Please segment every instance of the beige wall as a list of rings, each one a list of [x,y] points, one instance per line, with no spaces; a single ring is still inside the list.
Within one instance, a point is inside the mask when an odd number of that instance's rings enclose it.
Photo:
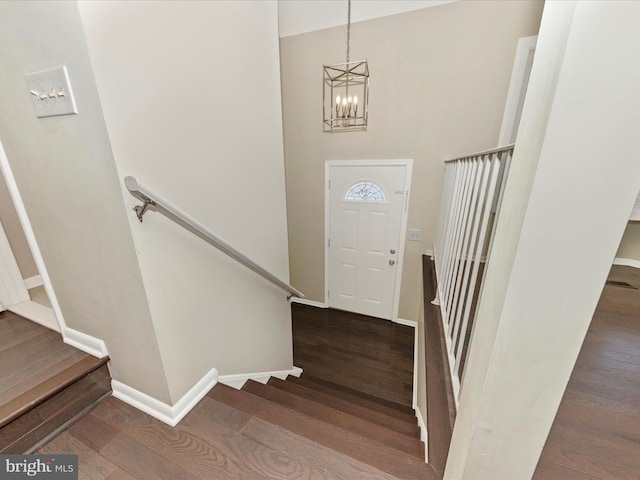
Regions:
[[[324,161],[329,160],[414,158],[408,228],[422,228],[423,241],[406,243],[399,313],[400,318],[419,319],[421,255],[432,247],[443,172],[440,164],[446,158],[494,147],[498,138],[518,38],[536,34],[543,4],[539,1],[461,1],[407,13],[352,24],[351,39],[351,59],[369,59],[371,75],[370,122],[368,131],[334,135],[322,132],[321,65],[345,61],[345,27],[339,27],[284,38],[280,40],[282,69],[285,147],[291,276],[293,284],[313,300],[324,301]]]
[[[288,259],[276,1],[234,2],[135,2],[79,2],[89,49],[120,179],[129,174],[172,202],[284,280],[288,280]],[[214,366],[221,375],[290,369],[292,365],[291,319],[285,292],[278,289],[159,214],[149,212],[141,225],[130,211],[137,202],[125,192],[126,210],[136,247],[171,394],[174,402]]]
[[[640,222],[636,221],[628,223],[623,237],[621,241],[620,245],[616,254],[616,258],[632,260],[640,263]]]
[[[27,278],[38,275],[38,271],[36,266],[11,198],[5,181],[0,173],[0,221],[7,237],[23,278]]]
[[[0,86],[4,103],[0,111],[0,136],[67,325],[72,328],[104,340],[111,355],[111,371],[114,378],[162,401],[168,402],[169,398],[158,347],[127,221],[117,176],[76,4],[72,2],[5,2],[0,2]],[[23,75],[61,65],[67,66],[78,109],[79,115],[37,119]]]

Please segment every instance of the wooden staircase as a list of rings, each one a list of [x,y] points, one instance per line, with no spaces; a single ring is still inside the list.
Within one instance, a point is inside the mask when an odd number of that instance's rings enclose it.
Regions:
[[[337,457],[342,468],[352,469],[341,473],[345,478],[356,479],[380,478],[385,479],[433,479],[442,478],[424,460],[424,448],[412,409],[304,374],[299,378],[289,376],[285,381],[272,377],[266,385],[249,380],[240,391],[219,383],[208,393],[207,397],[275,426],[268,434],[271,438],[268,443],[275,445],[287,445],[287,453],[291,454],[290,448],[299,455],[306,458],[311,455],[308,450],[321,451],[328,463],[334,464]]]
[[[110,382],[111,378],[106,364],[110,358],[98,359],[65,344],[58,333],[40,326],[10,312],[0,312],[0,454],[17,454],[30,453],[82,416],[111,392]]]

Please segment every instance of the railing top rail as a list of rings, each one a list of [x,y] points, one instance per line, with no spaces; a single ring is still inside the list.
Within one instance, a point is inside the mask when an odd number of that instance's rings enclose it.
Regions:
[[[459,157],[454,158],[445,160],[444,163],[449,163],[466,159],[470,158],[477,157],[485,156],[497,153],[505,152],[514,149],[515,143],[513,143],[503,146],[502,146],[487,150],[466,155]]]
[[[132,196],[144,202],[143,206],[134,207],[138,218],[142,223],[142,217],[147,210],[157,211],[175,222],[251,270],[287,292],[293,297],[304,298],[304,294],[280,279],[256,263],[225,240],[163,198],[137,182],[134,177],[128,176],[124,180],[124,184]]]

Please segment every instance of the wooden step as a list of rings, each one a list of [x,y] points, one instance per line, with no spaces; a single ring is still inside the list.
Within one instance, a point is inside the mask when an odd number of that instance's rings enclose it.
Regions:
[[[108,357],[98,359],[64,343],[60,334],[28,320],[14,313],[5,311],[0,313],[0,453],[27,453],[50,436],[64,428],[80,414],[110,391],[110,376],[106,365]]]
[[[286,407],[244,391],[234,389],[219,383],[208,393],[209,397],[245,412],[301,436],[386,472],[398,478],[410,480],[419,479],[435,480],[439,477],[430,465],[424,463],[424,460],[388,447],[378,442]]]
[[[30,408],[25,411],[23,404],[19,403],[13,406],[16,410],[23,411],[19,416],[11,415],[12,419],[0,429],[0,453],[7,454],[17,454],[30,453],[66,428],[96,405],[101,399],[110,394],[111,390],[111,377],[106,364],[109,358],[101,359],[97,369],[94,362],[85,362],[93,364],[93,371],[81,373],[75,380],[61,388],[52,384],[46,384],[31,391],[37,399],[30,403]],[[4,408],[13,408],[5,404]],[[21,399],[27,402],[27,397]],[[74,373],[79,374],[77,369]]]
[[[363,407],[376,410],[386,415],[400,419],[412,424],[417,421],[413,412],[409,412],[403,407],[402,409],[396,408],[383,404],[369,396],[351,389],[303,374],[301,377],[288,376],[287,381],[298,384],[311,389],[363,406]]]
[[[317,402],[300,397],[275,387],[250,380],[244,385],[243,390],[315,418],[360,435],[420,459],[424,459],[424,452],[423,445],[419,440],[397,432],[352,415],[343,412]]]
[[[301,375],[307,380],[340,390],[350,394],[373,402],[379,405],[385,406],[413,417],[415,416],[415,412],[410,406],[399,403],[371,394],[361,390],[329,381],[322,378],[313,376],[305,373]]]
[[[342,399],[319,391],[308,388],[296,383],[288,381],[284,381],[273,376],[268,382],[268,384],[295,395],[314,401],[368,421],[385,427],[413,438],[420,439],[420,431],[414,418],[414,422],[410,423],[395,417],[391,417],[380,412]]]

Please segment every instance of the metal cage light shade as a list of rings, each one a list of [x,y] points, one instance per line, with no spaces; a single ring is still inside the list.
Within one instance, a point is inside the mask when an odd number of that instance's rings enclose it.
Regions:
[[[344,63],[323,66],[323,123],[325,132],[341,132],[357,130],[366,130],[368,121],[369,79],[369,70],[367,60],[350,62],[351,4],[351,0],[348,0],[346,62]]]
[[[323,115],[325,131],[332,132],[337,132],[359,130],[366,130],[368,117],[369,81],[369,72],[367,60],[357,61],[323,66]]]

